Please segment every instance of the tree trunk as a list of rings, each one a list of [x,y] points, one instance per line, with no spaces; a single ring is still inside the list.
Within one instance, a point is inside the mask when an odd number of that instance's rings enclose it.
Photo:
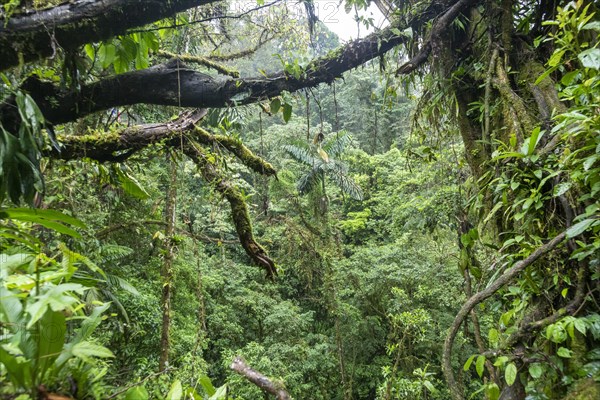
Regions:
[[[161,302],[162,314],[162,324],[160,348],[159,371],[164,371],[169,362],[170,342],[171,308],[172,287],[173,273],[173,265],[175,257],[175,245],[173,239],[175,230],[176,214],[177,190],[177,166],[175,161],[171,159],[170,155],[167,155],[169,166],[169,180],[166,197],[165,212],[166,227],[165,234],[165,251],[163,265],[161,272],[162,284],[162,298]]]

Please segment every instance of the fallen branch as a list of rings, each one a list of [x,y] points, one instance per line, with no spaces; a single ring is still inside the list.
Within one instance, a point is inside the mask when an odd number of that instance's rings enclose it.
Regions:
[[[259,372],[249,367],[241,357],[237,356],[232,363],[230,367],[233,371],[244,377],[265,392],[275,396],[277,400],[291,400],[292,398],[286,390]]]

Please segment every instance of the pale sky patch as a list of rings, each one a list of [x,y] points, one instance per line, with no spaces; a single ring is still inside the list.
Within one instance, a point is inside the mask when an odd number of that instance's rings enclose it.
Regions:
[[[337,34],[341,41],[346,41],[366,36],[374,31],[373,27],[366,28],[364,24],[360,22],[360,28],[355,20],[356,14],[353,9],[348,15],[345,11],[343,4],[339,6],[339,1],[331,0],[315,0],[315,11],[320,21],[324,23],[330,30]],[[375,27],[380,28],[386,27],[388,23],[381,12],[373,2],[367,10],[359,10],[359,15],[368,18],[372,18],[374,23]]]

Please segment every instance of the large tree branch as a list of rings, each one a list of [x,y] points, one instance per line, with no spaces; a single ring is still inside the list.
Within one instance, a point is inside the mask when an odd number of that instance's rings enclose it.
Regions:
[[[57,48],[72,50],[86,43],[102,41],[114,36],[126,33],[129,28],[140,26],[168,17],[190,8],[211,3],[217,0],[171,0],[167,1],[151,0],[106,0],[102,1],[84,0],[74,0],[51,8],[14,15],[5,23],[0,24],[0,71],[24,62],[28,62],[51,56],[55,53]]]
[[[278,385],[261,373],[249,367],[242,358],[238,356],[235,358],[230,367],[233,371],[241,375],[267,393],[274,395],[277,400],[291,400],[291,397],[285,389]]]
[[[213,134],[196,125],[207,113],[207,109],[199,109],[192,112],[183,113],[177,120],[166,123],[145,124],[129,127],[113,133],[103,133],[78,136],[69,136],[59,137],[61,144],[60,152],[53,147],[46,155],[55,159],[70,160],[84,158],[88,158],[99,161],[124,161],[136,152],[154,144],[161,144],[175,148],[182,147],[188,136],[200,143],[208,146],[221,147],[237,157],[244,165],[258,173],[269,176],[276,175],[276,171],[272,165],[252,152],[238,139],[229,136]]]
[[[542,256],[556,248],[566,237],[566,232],[562,232],[554,238],[534,251],[526,258],[518,262],[485,289],[469,298],[459,311],[451,327],[444,344],[442,369],[448,385],[451,390],[451,395],[454,400],[459,400],[463,398],[455,379],[451,364],[452,349],[456,335],[465,318],[475,306],[493,295],[502,287],[511,281],[525,269],[536,261]]]
[[[199,109],[192,112],[183,113],[177,120],[165,123],[144,124],[130,127],[111,133],[101,133],[77,136],[65,136],[59,137],[61,144],[60,152],[54,148],[44,155],[57,159],[68,160],[88,158],[103,162],[108,161],[123,161],[136,152],[151,145],[161,143],[168,145],[176,145],[181,135],[195,129],[195,125],[207,114],[207,109]]]
[[[213,157],[197,146],[193,142],[186,141],[183,146],[183,152],[197,164],[205,180],[213,185],[216,191],[220,193],[226,198],[230,205],[232,214],[232,218],[239,238],[243,248],[256,264],[264,268],[269,278],[273,278],[277,273],[276,267],[274,262],[269,256],[264,248],[255,240],[247,206],[242,192],[232,183],[223,176],[219,170]]]
[[[206,74],[198,72],[185,66],[181,61],[175,60],[146,69],[118,75],[82,86],[77,92],[62,90],[55,85],[32,78],[25,82],[22,88],[28,91],[37,103],[45,117],[51,123],[56,124],[70,122],[91,113],[115,107],[141,103],[189,107],[225,107],[231,105],[248,104],[279,95],[284,91],[290,92],[324,83],[330,83],[345,72],[385,53],[408,38],[394,34],[389,27],[379,33],[372,34],[365,38],[354,41],[310,63],[301,77],[294,77],[283,71],[271,75],[252,78],[235,79],[231,78],[216,79]],[[10,131],[16,131],[19,123],[19,117],[13,102],[9,101],[0,107],[1,123]]]

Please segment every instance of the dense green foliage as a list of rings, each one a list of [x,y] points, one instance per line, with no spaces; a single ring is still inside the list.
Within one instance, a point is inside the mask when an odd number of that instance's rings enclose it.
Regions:
[[[389,54],[348,72],[330,84],[277,95],[257,104],[243,105],[244,92],[225,107],[211,109],[194,123],[203,128],[203,141],[190,130],[169,136],[129,150],[121,148],[98,162],[92,154],[61,161],[61,143],[77,140],[91,152],[122,137],[133,148],[136,133],[188,114],[172,107],[144,104],[119,106],[52,127],[22,83],[34,76],[76,92],[87,82],[147,68],[173,52],[187,54],[185,62],[212,76],[264,76],[281,69],[289,81],[304,79],[312,57],[337,57],[340,41],[324,24],[315,22],[313,1],[304,1],[300,20],[291,20],[289,8],[257,1],[258,11],[229,19],[236,9],[220,2],[156,22],[144,29],[84,46],[74,54],[64,50],[57,59],[22,65],[3,72],[3,104],[13,101],[20,119],[18,132],[0,123],[0,398],[24,400],[62,395],[80,399],[268,399],[265,389],[232,370],[231,363],[238,356],[295,399],[593,399],[600,393],[600,311],[598,306],[600,269],[600,59],[598,18],[590,2],[562,2],[556,7],[534,2],[540,15],[527,11],[527,2],[508,2],[515,36],[535,34],[534,46],[548,57],[510,68],[508,49],[474,42],[451,57],[431,44],[435,58],[431,68],[409,76],[389,72],[402,54]],[[471,24],[507,7],[504,1],[488,1],[455,18],[446,40],[455,40],[484,28]],[[437,35],[435,25],[415,28],[401,50],[412,57]],[[53,7],[55,2],[4,2],[5,22],[26,7]],[[407,17],[423,10],[398,0],[387,11]],[[272,277],[256,266],[266,257],[275,261],[278,276]],[[347,11],[364,12],[370,1],[344,1]],[[466,126],[480,128],[483,138],[471,141]],[[532,111],[543,102],[549,115]],[[245,58],[226,57],[250,49]]]

